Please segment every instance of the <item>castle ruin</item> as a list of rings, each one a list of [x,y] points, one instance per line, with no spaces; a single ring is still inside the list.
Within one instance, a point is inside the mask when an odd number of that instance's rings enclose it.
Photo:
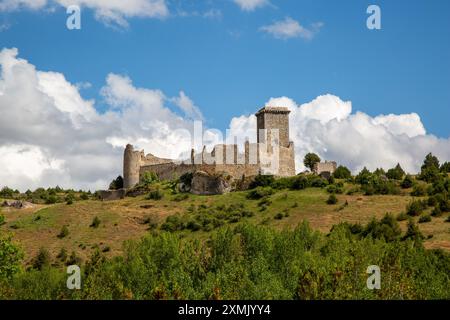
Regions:
[[[294,145],[289,136],[289,112],[288,108],[267,106],[256,112],[257,124],[257,143],[250,143],[246,140],[243,153],[239,152],[237,144],[224,144],[216,145],[211,152],[206,152],[206,146],[198,155],[192,148],[190,159],[182,161],[159,158],[151,154],[144,155],[144,151],[136,151],[130,144],[125,147],[123,168],[124,188],[131,188],[139,183],[144,173],[153,172],[162,180],[176,179],[186,173],[193,173],[201,171],[211,175],[226,174],[235,179],[263,174],[269,174],[282,177],[295,176],[295,160]]]

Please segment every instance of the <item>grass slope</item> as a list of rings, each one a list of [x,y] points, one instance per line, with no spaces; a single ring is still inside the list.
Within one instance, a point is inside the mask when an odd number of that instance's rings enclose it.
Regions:
[[[1,213],[5,216],[6,223],[0,227],[0,233],[12,233],[15,241],[21,245],[25,252],[27,263],[33,258],[41,247],[47,248],[54,258],[63,247],[69,252],[75,251],[84,261],[90,256],[94,248],[98,247],[109,256],[121,254],[123,240],[138,239],[149,231],[148,220],[162,224],[168,215],[185,214],[191,209],[201,207],[208,208],[235,203],[243,203],[246,209],[255,213],[253,217],[243,218],[251,223],[269,225],[279,229],[296,227],[302,220],[308,220],[312,228],[327,233],[333,225],[344,221],[365,224],[375,217],[380,218],[388,212],[396,215],[403,211],[412,198],[408,196],[387,196],[337,195],[339,202],[335,205],[327,205],[326,201],[329,195],[325,190],[317,188],[309,188],[301,191],[279,191],[270,197],[272,202],[265,211],[261,211],[257,200],[246,199],[247,192],[234,192],[229,194],[213,196],[200,196],[190,195],[186,200],[174,201],[174,197],[166,189],[162,200],[147,200],[145,196],[109,202],[91,200],[87,201],[78,201],[71,205],[62,204],[50,205],[38,205],[34,208],[21,210],[11,209],[3,209]],[[433,218],[431,222],[418,225],[425,236],[433,235],[425,243],[426,248],[441,248],[450,251],[450,224],[444,222],[446,215],[438,218]],[[179,231],[183,236],[204,239],[209,235],[207,231]],[[63,226],[67,226],[69,233],[65,238],[57,238]],[[94,217],[98,217],[102,223],[96,228],[90,227]],[[400,223],[402,230],[406,230],[406,220]],[[274,219],[278,213],[280,219]]]

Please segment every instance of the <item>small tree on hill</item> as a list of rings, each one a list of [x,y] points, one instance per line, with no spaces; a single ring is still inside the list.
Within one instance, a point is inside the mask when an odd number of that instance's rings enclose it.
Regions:
[[[402,180],[405,174],[404,170],[402,168],[399,163],[398,163],[396,167],[388,170],[387,175],[386,173],[387,178],[395,180]]]
[[[351,176],[351,172],[347,167],[340,165],[336,170],[333,175],[335,179],[349,179]]]
[[[314,170],[314,168],[315,164],[320,162],[321,160],[321,159],[317,154],[313,153],[309,153],[305,155],[304,160],[304,165],[312,171]]]
[[[111,182],[109,186],[109,190],[115,190],[122,189],[124,184],[122,176],[119,175],[118,177]]]

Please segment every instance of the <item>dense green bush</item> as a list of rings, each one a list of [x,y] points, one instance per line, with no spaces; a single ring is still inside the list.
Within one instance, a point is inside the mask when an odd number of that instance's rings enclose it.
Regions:
[[[407,215],[412,216],[419,216],[424,210],[427,206],[423,201],[417,200],[412,200],[408,205],[406,211]]]
[[[406,175],[401,184],[401,187],[404,189],[408,189],[413,187],[414,183],[414,181],[411,175]]]
[[[69,230],[67,226],[65,225],[64,225],[61,230],[59,234],[56,236],[61,239],[64,238],[69,235]]]
[[[326,203],[330,205],[333,205],[338,203],[338,199],[335,194],[330,194],[330,195],[327,200]]]
[[[361,226],[344,223],[335,226],[327,236],[310,229],[307,223],[300,224],[295,230],[276,231],[267,227],[242,224],[232,228],[221,228],[206,241],[181,238],[176,234],[168,233],[150,234],[138,241],[126,241],[122,256],[108,260],[96,251],[83,268],[83,290],[68,291],[65,286],[66,270],[51,268],[18,272],[7,282],[0,284],[0,292],[7,292],[3,298],[10,299],[225,299],[401,299],[450,299],[449,254],[441,250],[425,250],[421,244],[420,230],[411,222],[403,242],[391,236],[392,218],[388,219],[375,227],[366,227],[371,232],[366,236],[361,236]],[[367,266],[376,264],[383,270],[383,290],[366,290]],[[386,235],[395,241],[385,241]]]
[[[122,176],[119,175],[118,177],[111,182],[109,186],[109,190],[115,190],[122,189],[124,186],[124,182]]]
[[[160,200],[164,197],[164,193],[158,188],[153,189],[155,190],[151,190],[147,197],[148,200]]]
[[[262,187],[260,186],[248,192],[247,197],[248,199],[257,200],[261,199],[261,198],[269,196],[273,194],[274,192],[272,188],[270,187]]]
[[[335,179],[347,179],[351,178],[351,171],[346,167],[341,165],[340,167],[339,165],[333,175]]]
[[[398,165],[394,168],[388,170],[386,174],[386,177],[390,179],[397,180],[402,180],[405,174],[405,173],[400,164],[396,164]]]
[[[5,220],[5,219],[4,215],[0,214],[0,226],[1,226],[6,223]]]
[[[424,223],[431,222],[432,219],[430,215],[426,214],[425,215],[421,215],[419,218],[418,222],[420,223]]]
[[[275,181],[275,179],[273,175],[257,175],[252,181],[250,184],[250,189],[253,189],[259,187],[270,187]]]

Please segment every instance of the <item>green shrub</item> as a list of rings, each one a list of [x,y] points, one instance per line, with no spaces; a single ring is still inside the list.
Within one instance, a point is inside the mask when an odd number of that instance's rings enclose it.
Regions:
[[[293,190],[302,190],[307,188],[309,184],[309,183],[308,179],[304,176],[303,175],[299,175],[292,178],[292,184],[290,188]]]
[[[275,179],[273,175],[257,175],[250,184],[250,189],[253,189],[259,187],[270,187],[275,181]]]
[[[389,169],[387,173],[386,172],[386,177],[390,179],[397,180],[402,180],[405,173],[403,169],[401,168],[400,164],[397,164],[397,165],[395,168]]]
[[[326,203],[329,205],[333,205],[338,203],[338,199],[335,194],[330,194],[330,195],[327,200]]]
[[[408,216],[418,216],[423,212],[424,208],[425,210],[423,202],[419,200],[414,200],[408,204],[406,212]]]
[[[0,214],[0,226],[4,225],[6,222],[5,223],[5,219],[4,215]]]
[[[32,266],[34,269],[41,270],[44,268],[49,267],[51,263],[51,256],[49,251],[45,248],[41,247],[38,253],[32,262]]]
[[[119,175],[118,177],[111,182],[109,186],[109,190],[118,190],[123,188],[124,186],[124,182],[122,176]]]
[[[423,184],[417,184],[413,187],[413,191],[411,193],[412,196],[417,197],[421,197],[426,195],[427,193],[427,189],[425,185]]]
[[[435,217],[439,217],[442,216],[442,212],[439,206],[435,206],[437,207],[434,207],[433,212],[432,210],[431,216]]]
[[[67,250],[65,248],[61,248],[61,249],[56,257],[62,262],[65,262],[68,258]]]
[[[11,236],[6,237],[0,234],[0,288],[2,280],[11,278],[20,271],[23,257],[24,256],[22,250],[12,242]]]
[[[144,186],[149,186],[153,184],[154,183],[159,181],[158,176],[153,172],[145,172],[142,176],[141,175],[140,184]]]
[[[257,187],[254,189],[249,191],[247,195],[248,200],[249,199],[256,200],[262,199],[261,198],[269,196],[273,194],[273,189],[270,187]]]
[[[101,220],[96,216],[95,216],[90,226],[92,228],[98,228],[100,226]]]
[[[339,165],[333,175],[335,179],[347,179],[351,178],[351,171],[346,167],[341,165],[340,167]]]
[[[48,204],[54,204],[58,202],[58,197],[55,195],[49,195],[46,200],[45,203]]]
[[[407,240],[410,239],[417,243],[421,243],[424,238],[423,234],[420,231],[418,227],[411,218],[408,223],[407,230],[403,238],[403,240]]]
[[[188,199],[189,197],[190,196],[186,193],[182,193],[175,195],[172,199],[173,201],[180,202]]]
[[[80,195],[80,199],[85,201],[88,200],[89,200],[89,194],[85,192],[82,192]]]
[[[284,214],[282,213],[277,213],[274,217],[274,219],[279,220],[283,219],[284,218]]]
[[[164,193],[158,188],[155,189],[151,191],[150,192],[147,197],[148,200],[160,200],[164,197]]]
[[[56,236],[61,239],[64,238],[69,235],[69,230],[67,226],[65,225],[64,225],[61,230],[59,234]]]
[[[424,223],[431,222],[432,219],[430,215],[426,214],[427,215],[421,215],[418,221],[420,223]]]
[[[401,230],[397,221],[392,214],[386,214],[379,222],[374,218],[368,224],[364,229],[362,233],[365,238],[369,236],[375,239],[383,239],[388,242],[398,240],[401,234]]]
[[[414,183],[414,181],[411,175],[406,175],[401,184],[401,187],[404,189],[408,189],[413,187]]]
[[[398,214],[396,218],[397,221],[404,221],[408,220],[409,217],[408,216],[405,212],[402,212]]]

